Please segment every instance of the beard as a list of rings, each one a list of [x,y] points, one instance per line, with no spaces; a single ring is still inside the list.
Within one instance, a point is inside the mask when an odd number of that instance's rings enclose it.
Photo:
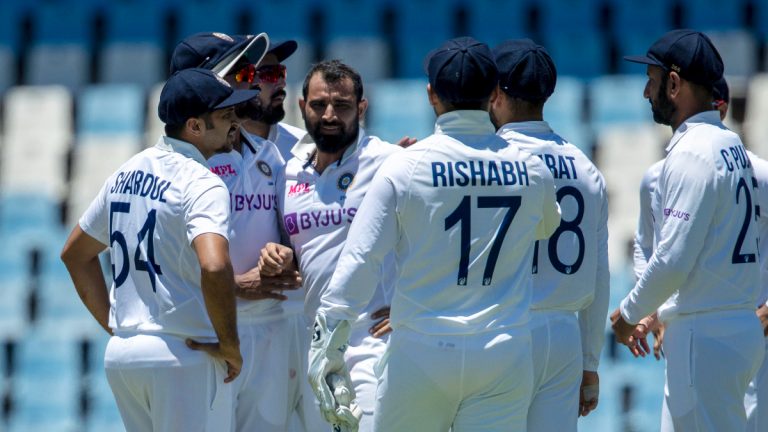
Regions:
[[[341,122],[327,123],[320,121],[315,124],[311,124],[305,120],[305,126],[310,135],[313,139],[319,151],[326,153],[336,153],[344,149],[353,143],[359,132],[359,118],[356,116],[349,128]],[[321,131],[323,125],[338,125],[339,129],[338,133],[332,134],[326,134]]]
[[[270,102],[263,107],[260,121],[269,125],[274,125],[281,121],[285,116],[285,110],[282,102],[274,106],[272,102],[277,98],[281,96],[285,99],[286,93],[284,89],[279,89],[270,97]]]
[[[676,111],[675,105],[671,102],[666,93],[667,81],[666,76],[662,81],[657,94],[656,102],[650,101],[654,120],[657,123],[669,126],[672,122],[672,118]]]
[[[260,120],[263,115],[264,111],[261,102],[258,97],[256,97],[235,106],[234,110],[237,117],[241,119],[252,120]]]

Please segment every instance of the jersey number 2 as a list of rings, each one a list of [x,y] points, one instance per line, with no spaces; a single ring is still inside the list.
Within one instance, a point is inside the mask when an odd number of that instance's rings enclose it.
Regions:
[[[137,234],[138,241],[134,256],[134,264],[137,271],[144,271],[148,273],[153,291],[156,292],[156,281],[157,275],[162,275],[161,267],[155,262],[153,239],[154,230],[156,223],[156,210],[154,209],[147,214],[147,218],[142,227]],[[122,251],[122,265],[119,273],[117,272],[114,264],[112,264],[113,279],[115,284],[115,289],[123,284],[127,278],[129,270],[129,253],[125,235],[120,231],[112,229],[112,222],[114,213],[130,213],[130,203],[126,202],[112,202],[110,206],[110,244],[111,248],[117,241],[120,250]],[[142,243],[146,237],[147,243],[145,250],[146,261],[142,259]]]
[[[738,182],[736,194],[736,203],[739,204],[739,198],[741,195],[741,190],[744,190],[746,210],[745,217],[735,245],[732,254],[732,264],[751,263],[756,261],[756,253],[749,253],[745,254],[741,252],[743,245],[752,217],[752,201],[750,192],[745,179],[742,177]],[[752,188],[757,190],[757,181],[752,177]],[[755,206],[756,217],[759,217],[759,206]]]
[[[505,237],[510,225],[521,205],[521,196],[482,196],[477,198],[477,208],[508,208],[496,234],[488,256],[483,275],[482,285],[490,285],[500,250]],[[448,230],[460,222],[461,235],[460,242],[460,258],[457,285],[467,285],[470,249],[471,207],[471,196],[465,195],[459,205],[445,220],[445,230]]]

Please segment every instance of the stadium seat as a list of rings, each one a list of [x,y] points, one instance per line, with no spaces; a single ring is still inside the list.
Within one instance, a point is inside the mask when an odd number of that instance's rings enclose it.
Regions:
[[[520,1],[507,1],[501,2],[493,0],[474,0],[467,9],[469,34],[479,40],[486,43],[492,48],[504,40],[517,38],[530,37],[526,32],[527,14],[530,2]]]
[[[360,73],[364,84],[369,83],[390,77],[391,73],[389,69],[390,61],[389,51],[385,41],[380,38],[338,38],[331,41],[326,49],[325,58],[332,59],[338,59],[342,61],[355,69]]]
[[[82,1],[54,0],[39,1],[32,10],[32,43],[36,45],[79,45],[86,51],[92,46],[95,12],[94,8],[86,2]]]
[[[536,2],[539,6],[539,15],[541,23],[540,33],[545,34],[557,33],[569,28],[574,29],[584,30],[588,29],[595,30],[599,29],[601,6],[602,2],[599,0],[541,0]]]
[[[73,102],[71,94],[64,86],[19,86],[11,89],[6,94],[4,104],[4,117],[3,121],[5,135],[16,132],[23,133],[39,131],[41,124],[45,126],[45,134],[71,134],[73,130],[73,113],[72,108]]]
[[[745,139],[745,144],[760,157],[768,158],[768,74],[762,73],[753,76],[749,83],[746,101],[745,116],[743,126],[743,135]]]
[[[584,121],[585,115],[585,85],[583,81],[572,77],[562,76],[557,79],[555,91],[546,102],[544,108],[544,119],[549,123],[553,130],[567,140],[581,149],[587,156],[591,157],[592,140],[587,126]]]
[[[0,155],[2,166],[0,170],[0,189],[11,194],[30,194],[39,195],[49,200],[57,200],[62,197],[66,189],[66,156],[67,150],[72,136],[53,133],[48,135],[41,131],[37,130],[33,133],[16,133],[6,134],[3,138],[3,145]]]
[[[717,0],[683,0],[683,27],[687,28],[691,28],[703,31],[724,30],[730,30],[744,27],[746,14],[746,0],[731,0],[727,1]]]
[[[593,29],[586,28],[573,31],[565,29],[545,34],[544,39],[541,43],[549,52],[557,68],[559,76],[573,76],[584,79],[592,79],[608,72],[608,59],[606,43],[600,34]]]
[[[323,3],[324,7],[319,10],[323,13],[324,32],[328,41],[332,41],[338,38],[348,39],[363,38],[383,38],[383,9],[387,0],[369,0],[365,1],[353,0],[325,0]]]
[[[666,29],[660,32],[648,32],[641,30],[635,32],[622,34],[618,35],[616,40],[619,59],[618,62],[618,72],[621,74],[629,74],[646,76],[647,65],[624,61],[623,56],[643,55],[647,52],[651,45],[663,35],[668,30]]]
[[[11,51],[14,55],[20,51],[22,42],[22,24],[24,20],[24,16],[28,13],[26,2],[4,1],[0,3],[0,44]]]
[[[4,273],[0,280],[1,289],[0,290],[0,342],[4,342],[9,339],[18,339],[26,332],[28,327],[27,314],[29,291],[29,278],[25,275],[9,273]],[[5,353],[0,350],[0,366],[5,362]],[[23,266],[19,266],[13,271],[22,274]],[[4,268],[8,267],[2,262],[5,258],[0,255],[0,264]],[[0,368],[0,374],[4,374],[5,367]],[[0,343],[0,348],[4,348],[3,343]],[[5,389],[0,386],[0,392]]]
[[[121,84],[130,83],[140,85],[144,90],[164,80],[167,75],[167,67],[161,46],[151,43],[115,43],[106,46],[100,53],[100,66],[99,81],[105,83],[117,83]]]
[[[649,105],[643,94],[647,78],[641,75],[617,75],[599,77],[592,81],[589,87],[590,107],[590,121],[596,133],[601,133],[605,128],[617,125],[648,123],[652,123],[652,113]]]
[[[457,7],[455,0],[446,1],[434,0],[398,0],[395,19],[394,50],[396,68],[394,76],[402,78],[421,78],[426,76],[423,65],[427,54],[448,39],[456,36],[454,26]]]
[[[653,41],[672,28],[673,11],[668,0],[610,0],[609,4],[612,11],[612,19],[610,27],[613,36],[620,39],[639,33],[651,35]]]
[[[185,2],[174,10],[174,14],[177,18],[177,33],[174,39],[177,42],[190,35],[200,32],[221,32],[230,35],[238,34],[238,19],[234,5],[230,2],[221,2],[213,0],[190,0]]]
[[[149,92],[147,99],[147,105],[145,125],[144,147],[150,147],[155,145],[160,137],[164,134],[164,125],[158,115],[158,108],[161,90],[164,84],[163,82],[152,87]]]
[[[16,60],[15,55],[11,49],[4,45],[0,45],[0,94],[3,94],[8,89],[16,83]]]
[[[729,31],[711,32],[707,33],[720,54],[722,58],[725,68],[725,74],[730,77],[740,77],[745,78],[754,74],[757,70],[758,66],[757,61],[759,52],[757,42],[750,32],[743,30],[727,30]]]
[[[137,85],[131,84],[92,85],[84,89],[79,95],[77,110],[77,134],[82,135],[92,135],[96,134],[140,136],[143,131],[144,113],[145,104],[143,90]],[[104,140],[103,145],[109,145],[109,140]]]
[[[39,44],[30,48],[25,68],[24,83],[32,85],[62,85],[74,92],[84,86],[90,79],[90,55],[83,44]]]
[[[394,80],[392,81],[382,81],[369,86],[368,96],[369,105],[366,125],[369,133],[389,142],[396,143],[405,135],[421,139],[433,133],[435,116],[426,94],[426,80]]]
[[[42,194],[26,193],[18,193],[14,194],[4,193],[0,197],[0,232],[4,234],[12,233],[18,235],[24,232],[40,232],[47,233],[60,227],[60,214],[58,202]]]
[[[164,36],[165,24],[164,20],[165,6],[168,2],[160,2],[153,0],[111,0],[108,7],[103,8],[105,25],[104,40],[107,45],[118,43],[137,44],[148,44],[160,46],[164,43]]]
[[[71,182],[71,193],[69,198],[68,219],[67,226],[75,224],[80,216],[99,192],[107,178],[141,149],[141,136],[105,136],[92,135],[87,137],[83,137],[75,148],[73,156],[73,176]]]

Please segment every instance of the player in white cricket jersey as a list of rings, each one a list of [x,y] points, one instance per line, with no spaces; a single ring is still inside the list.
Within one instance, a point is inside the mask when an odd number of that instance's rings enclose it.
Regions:
[[[360,75],[348,66],[338,61],[326,61],[313,66],[306,77],[300,104],[308,134],[294,151],[297,156],[289,161],[277,181],[279,206],[284,226],[296,254],[306,293],[304,311],[308,322],[312,322],[322,295],[329,283],[348,233],[349,227],[374,175],[386,158],[401,149],[367,134],[359,126],[367,108],[367,100],[363,98],[363,85]],[[363,430],[370,430],[377,382],[373,367],[384,353],[386,338],[375,337],[368,331],[380,315],[371,316],[389,305],[392,281],[386,279],[380,283],[372,285],[378,293],[356,320],[350,346],[345,358],[350,368],[359,406],[363,412]],[[305,326],[305,356],[309,348],[311,333]],[[394,274],[393,259],[383,271],[390,275]],[[325,429],[328,425],[320,424],[313,427]]]
[[[534,375],[534,396],[528,411],[528,431],[576,431],[578,415],[586,415],[597,406],[599,385],[597,369],[603,343],[609,296],[609,278],[607,244],[607,194],[604,178],[591,161],[576,147],[555,133],[543,118],[544,103],[556,88],[556,67],[546,50],[528,39],[506,41],[493,50],[499,73],[499,91],[491,102],[490,117],[498,130],[497,134],[512,144],[539,157],[553,174],[563,221],[550,239],[538,241],[534,247],[533,266],[533,294],[531,306],[531,327]]]
[[[648,83],[643,95],[651,102],[655,121],[670,125],[674,131],[657,184],[658,213],[653,216],[660,228],[655,249],[641,278],[611,317],[618,340],[638,351],[642,349],[638,344],[645,335],[644,328],[635,325],[658,309],[658,317],[666,326],[663,345],[666,357],[665,410],[661,430],[687,431],[692,430],[745,430],[744,396],[749,380],[755,375],[764,355],[763,334],[753,308],[760,292],[756,214],[755,208],[757,187],[750,161],[738,136],[724,127],[717,112],[712,110],[713,86],[723,75],[723,64],[719,54],[709,39],[702,33],[689,30],[675,30],[664,35],[650,47],[645,56],[625,57],[630,61],[647,64]]]
[[[228,252],[229,201],[226,187],[220,179],[209,171],[205,161],[216,153],[230,151],[238,126],[232,106],[255,96],[254,91],[236,91],[212,71],[194,68],[174,74],[162,88],[158,115],[166,125],[166,135],[156,145],[131,158],[112,175],[81,218],[64,247],[62,255],[81,299],[102,327],[112,334],[105,353],[105,370],[127,430],[210,431],[229,430],[232,419],[232,386],[222,386],[221,381],[232,382],[239,373],[242,362],[237,333],[233,274]],[[108,293],[97,255],[107,247],[111,248],[113,283]]]
[[[351,324],[371,298],[375,283],[380,280],[383,260],[394,251],[398,267],[390,318],[393,330],[379,373],[373,431],[479,430],[525,431],[532,386],[531,341],[528,325],[531,294],[531,264],[534,240],[550,236],[560,223],[552,175],[540,159],[497,137],[487,111],[491,93],[497,90],[497,69],[488,46],[468,37],[450,40],[429,54],[424,64],[429,76],[428,98],[438,116],[434,134],[391,157],[377,173],[350,229],[350,233],[327,292],[323,296],[315,324],[316,335],[310,355],[310,378],[327,417],[341,414],[324,380],[329,374],[345,376],[344,366],[338,360]]]
[[[298,402],[300,383],[296,376],[301,364],[290,360],[299,358],[297,354],[291,355],[292,334],[280,303],[287,298],[281,291],[298,288],[300,281],[296,269],[288,269],[282,274],[270,277],[260,274],[258,266],[261,249],[270,242],[278,242],[280,237],[277,220],[274,174],[282,165],[282,159],[272,143],[265,140],[255,140],[243,128],[252,118],[241,118],[240,138],[233,144],[233,151],[216,155],[208,161],[211,170],[226,183],[230,198],[230,252],[237,285],[238,320],[243,366],[241,373],[234,385],[236,389],[236,430],[282,431],[286,429],[289,418]],[[246,72],[258,66],[270,43],[264,33],[257,36],[230,36],[220,33],[199,33],[184,39],[175,49],[171,62],[171,71],[200,65],[205,68],[220,69],[221,62],[229,62],[231,66],[223,77],[235,88],[244,89],[259,88],[252,85],[255,76]],[[258,116],[258,97],[234,107],[237,114],[245,104],[249,116]],[[230,58],[231,53],[242,53],[234,62]]]

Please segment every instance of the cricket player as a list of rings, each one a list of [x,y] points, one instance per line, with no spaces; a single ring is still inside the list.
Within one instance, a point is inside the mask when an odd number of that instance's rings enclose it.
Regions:
[[[375,173],[388,157],[402,149],[365,133],[359,126],[367,108],[361,77],[355,70],[337,60],[320,62],[313,66],[305,77],[303,98],[300,104],[308,135],[294,150],[295,157],[289,161],[277,181],[279,207],[285,229],[295,252],[306,293],[304,312],[308,322],[312,322],[322,295],[326,290],[345,242],[351,222],[358,211]],[[379,268],[387,277],[377,279],[371,286],[376,295],[354,320],[352,335],[345,358],[351,372],[358,405],[362,411],[361,430],[371,430],[377,380],[373,367],[383,355],[387,337],[374,337],[368,330],[375,324],[390,302],[394,260],[393,256],[383,268]],[[307,327],[305,335],[305,356],[309,348],[311,333]],[[312,426],[327,431],[328,425],[322,424]]]
[[[373,431],[525,431],[532,386],[531,337],[528,327],[531,292],[531,265],[534,240],[549,237],[561,223],[552,175],[540,159],[509,144],[496,134],[487,111],[490,97],[497,87],[498,74],[492,53],[486,45],[467,37],[449,40],[428,55],[424,64],[429,77],[428,98],[438,116],[433,134],[390,158],[377,173],[356,215],[335,272],[318,310],[310,359],[310,378],[326,418],[348,419],[343,400],[326,385],[326,377],[346,376],[341,357],[352,323],[371,298],[374,285],[383,278],[380,269],[386,257],[394,252],[399,270],[390,315],[393,330],[379,373]]]
[[[618,340],[638,351],[642,349],[637,343],[645,335],[635,325],[658,309],[658,318],[665,323],[664,350],[666,356],[665,411],[662,430],[688,431],[693,430],[745,430],[744,396],[747,386],[763,359],[765,343],[754,309],[760,291],[759,278],[757,227],[755,222],[757,185],[751,163],[739,137],[725,127],[712,107],[714,84],[723,76],[723,63],[717,50],[704,34],[690,30],[675,30],[664,35],[650,47],[645,56],[625,57],[630,61],[647,64],[648,81],[644,95],[651,103],[655,121],[672,126],[674,132],[659,176],[655,195],[659,212],[653,215],[659,227],[656,247],[639,281],[611,317]]]
[[[280,237],[277,220],[274,174],[282,165],[282,160],[273,143],[263,139],[256,140],[243,128],[253,117],[244,118],[232,151],[215,155],[208,162],[211,170],[223,180],[229,190],[231,218],[230,225],[230,252],[237,285],[238,327],[243,357],[242,373],[234,383],[236,391],[236,430],[284,431],[298,403],[300,384],[296,371],[303,365],[291,359],[298,359],[298,347],[294,347],[291,328],[280,303],[287,298],[282,292],[300,287],[300,279],[294,267],[274,276],[262,275],[258,267],[261,249],[271,242],[278,242]],[[230,52],[238,49],[244,53],[223,76],[233,88],[244,89],[258,88],[254,85],[255,75],[247,72],[257,67],[267,51],[269,41],[265,33],[257,36],[230,36],[220,33],[200,33],[184,39],[176,48],[171,62],[172,70],[202,65],[206,68],[218,69],[221,61],[226,61]],[[255,98],[236,107],[235,112],[246,112],[251,116],[258,116],[259,99]],[[293,262],[291,248],[283,247],[288,262]]]
[[[62,255],[80,297],[99,324],[112,335],[105,352],[105,370],[127,431],[149,431],[229,430],[232,418],[232,392],[230,383],[238,376],[242,363],[237,332],[233,274],[228,251],[229,200],[226,187],[220,179],[209,171],[205,161],[216,153],[230,151],[238,126],[233,106],[256,96],[255,91],[237,91],[210,70],[194,68],[173,74],[162,89],[158,113],[167,133],[155,146],[134,156],[110,176],[67,240]],[[114,274],[112,288],[107,291],[97,256],[109,246]]]
[[[533,257],[533,295],[531,305],[531,331],[533,351],[533,399],[528,410],[528,431],[576,431],[578,415],[586,415],[597,406],[599,385],[597,369],[604,338],[605,318],[608,312],[609,282],[607,243],[607,194],[604,178],[591,161],[576,147],[555,133],[543,118],[544,104],[555,89],[557,71],[554,63],[544,48],[527,39],[506,41],[493,50],[500,77],[499,88],[491,102],[490,115],[499,135],[510,143],[539,157],[553,175],[562,216],[561,224],[549,240],[536,241]]]

